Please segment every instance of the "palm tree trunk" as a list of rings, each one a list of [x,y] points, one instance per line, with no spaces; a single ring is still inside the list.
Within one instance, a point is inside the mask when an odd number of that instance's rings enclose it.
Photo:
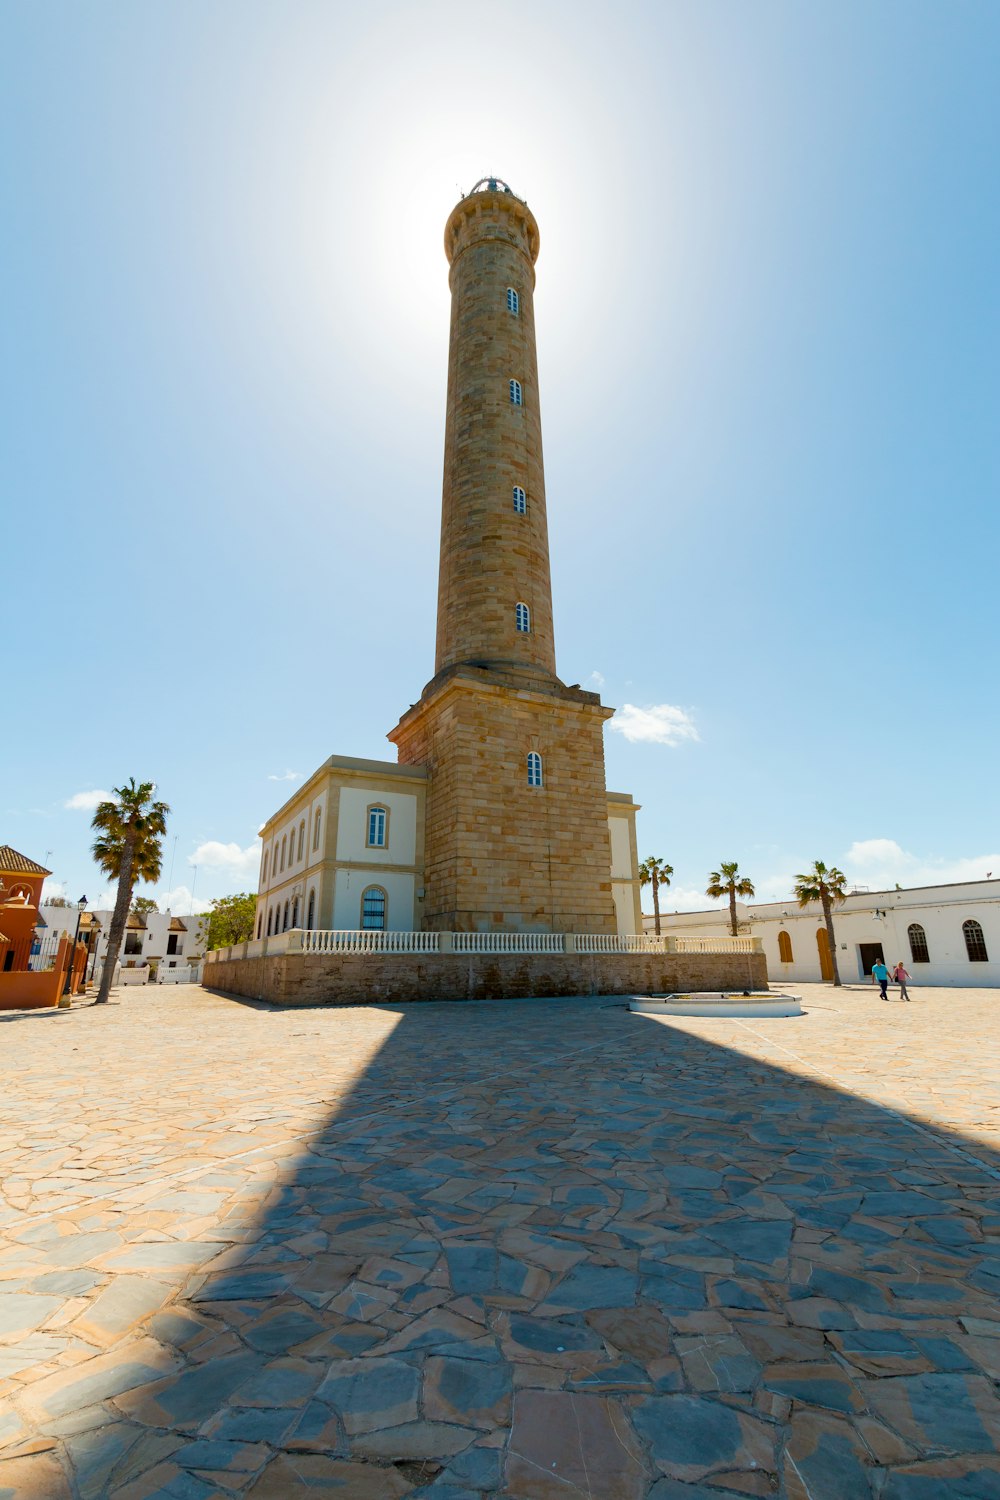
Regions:
[[[652,876],[652,890],[654,909],[654,924],[656,936],[659,936],[661,931],[660,920],[660,914],[658,894],[658,882],[655,871]]]
[[[827,891],[823,888],[822,895],[822,901],[833,975],[833,983],[835,987],[841,987],[834,929],[831,903]]]
[[[737,918],[735,889],[732,883],[729,888],[730,921],[731,933],[733,937],[737,937],[738,925]]]
[[[130,906],[133,885],[132,874],[134,853],[135,833],[130,827],[124,843],[118,886],[99,992],[95,1003],[107,1003]]]

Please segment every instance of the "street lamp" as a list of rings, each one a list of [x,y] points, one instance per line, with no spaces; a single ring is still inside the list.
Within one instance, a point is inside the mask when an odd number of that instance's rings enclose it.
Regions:
[[[87,905],[87,898],[84,894],[76,904],[77,915],[75,933],[65,980],[63,992],[64,996],[70,993],[75,956],[75,951],[79,936],[81,917]]]

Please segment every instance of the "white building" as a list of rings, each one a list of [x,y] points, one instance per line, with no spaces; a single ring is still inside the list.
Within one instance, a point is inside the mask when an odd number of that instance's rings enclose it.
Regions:
[[[881,959],[891,967],[901,959],[916,984],[969,987],[1000,987],[1000,879],[873,892],[855,887],[833,914],[840,979],[846,983],[867,980],[873,963]],[[793,897],[783,902],[737,904],[740,934],[762,939],[771,982],[815,982],[832,977],[822,910],[818,902],[801,909]],[[661,913],[661,932],[671,935],[714,935],[729,932],[729,904],[708,910],[688,913]],[[654,917],[643,915],[644,930],[653,931]]]
[[[264,825],[255,935],[257,940],[291,929],[421,931],[427,775],[423,767],[331,755]],[[611,881],[619,932],[633,933],[641,930],[635,818],[639,808],[628,794],[606,793],[611,852]]]
[[[147,914],[145,920],[129,915],[118,960],[123,968],[150,968],[150,978],[163,979],[173,970],[193,970],[192,979],[197,976],[206,945],[205,922],[199,914],[180,917],[156,911]],[[99,970],[105,959],[112,916],[111,910],[78,913],[77,907],[42,903],[37,928],[42,953],[65,933],[71,938],[77,930],[77,919],[80,915],[79,938],[89,947],[88,975],[96,964]]]

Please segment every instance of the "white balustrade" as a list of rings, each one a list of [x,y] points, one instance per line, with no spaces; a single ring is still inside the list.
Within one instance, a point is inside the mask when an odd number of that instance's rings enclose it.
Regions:
[[[453,951],[457,953],[562,953],[564,949],[563,935],[554,933],[480,932],[453,933]]]
[[[409,954],[453,953],[460,954],[605,954],[729,954],[761,952],[759,938],[720,936],[673,936],[644,933],[630,934],[583,934],[567,937],[557,932],[465,932],[350,930],[312,930],[292,929],[266,938],[205,954],[205,962],[211,963],[231,958],[270,956],[299,951],[308,954],[355,954],[376,953]]]
[[[588,934],[575,937],[575,945],[577,953],[645,953],[650,952],[661,953],[670,951],[670,939],[666,937],[646,934]]]
[[[697,937],[685,937],[679,936],[674,940],[677,953],[702,954],[751,953],[760,951],[760,940],[752,937],[713,937],[709,936]]]
[[[321,931],[306,931],[302,933],[302,951],[309,953],[433,953],[439,951],[440,934],[432,931],[325,930]]]

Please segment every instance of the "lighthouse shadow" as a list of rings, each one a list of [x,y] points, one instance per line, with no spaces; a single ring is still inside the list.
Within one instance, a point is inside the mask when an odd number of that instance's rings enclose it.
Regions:
[[[396,1007],[397,1024],[295,1159],[250,1164],[269,1191],[252,1216],[236,1205],[217,1227],[226,1249],[191,1275],[180,1298],[143,1330],[172,1363],[168,1374],[112,1393],[86,1432],[55,1422],[75,1497],[358,1495],[540,1493],[531,1477],[549,1448],[639,1495],[671,1466],[672,1402],[681,1397],[719,1417],[702,1472],[780,1475],[791,1453],[806,1485],[823,1474],[834,1441],[845,1494],[866,1494],[874,1458],[861,1431],[896,1434],[879,1472],[938,1461],[945,1448],[956,1474],[985,1476],[1000,1428],[989,1339],[969,1331],[969,1319],[997,1319],[1000,1267],[995,1251],[998,1158],[807,1076],[624,1011],[620,1003],[575,1001]],[[349,1012],[274,1013],[276,1031],[308,1021],[328,1040]],[[603,1423],[624,1436],[612,1457],[601,1448]],[[544,1395],[547,1433],[529,1412]]]

